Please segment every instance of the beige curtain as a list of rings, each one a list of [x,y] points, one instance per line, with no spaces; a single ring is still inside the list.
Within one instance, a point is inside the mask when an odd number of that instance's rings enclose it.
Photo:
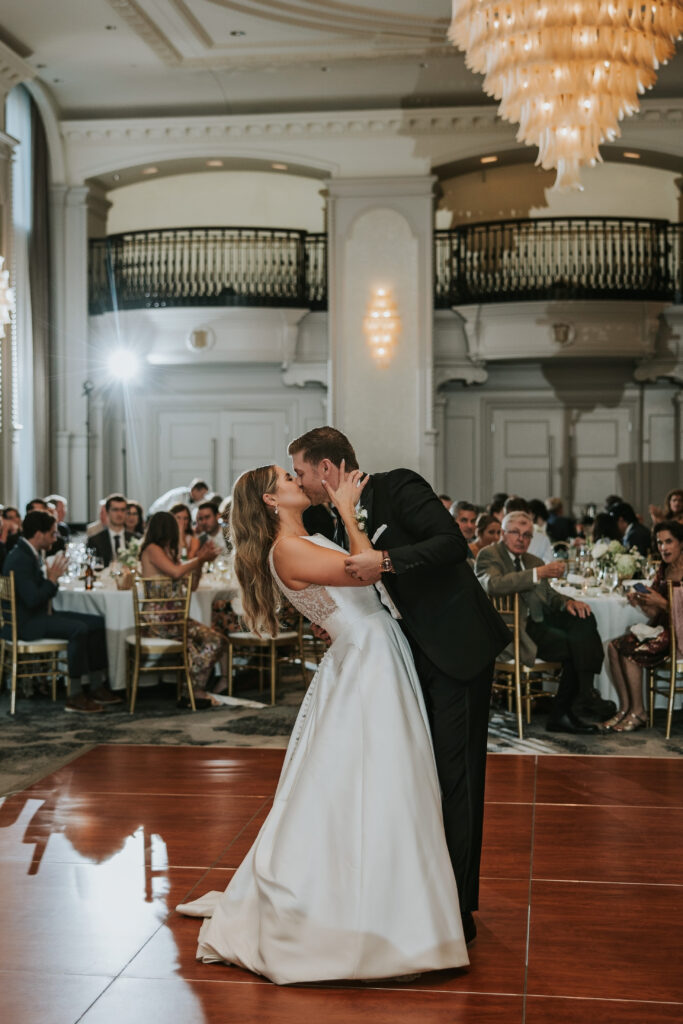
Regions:
[[[45,130],[37,107],[31,98],[32,170],[32,214],[29,241],[29,277],[31,297],[33,348],[33,397],[36,493],[43,495],[54,490],[52,453],[54,449],[51,431],[49,372],[51,312],[50,304],[49,177],[48,152]]]

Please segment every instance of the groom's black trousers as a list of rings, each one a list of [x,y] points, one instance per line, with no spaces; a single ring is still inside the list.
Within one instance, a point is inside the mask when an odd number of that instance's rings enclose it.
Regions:
[[[442,805],[447,844],[456,879],[462,913],[478,909],[479,879],[482,839],[488,722],[493,674],[493,662],[471,680],[463,681],[442,673],[421,650],[407,633],[428,712],[438,774],[442,792]]]

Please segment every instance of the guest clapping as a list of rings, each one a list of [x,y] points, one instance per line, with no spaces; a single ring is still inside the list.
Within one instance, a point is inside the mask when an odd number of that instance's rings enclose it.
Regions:
[[[641,608],[649,617],[649,626],[662,627],[658,635],[641,640],[632,631],[610,641],[607,649],[612,678],[619,696],[619,708],[616,714],[604,724],[604,728],[621,733],[632,732],[648,725],[643,700],[643,669],[657,665],[667,657],[670,644],[667,593],[667,582],[679,584],[683,578],[683,524],[665,520],[656,525],[654,532],[656,545],[663,560],[647,592],[631,591],[628,596],[629,602]]]

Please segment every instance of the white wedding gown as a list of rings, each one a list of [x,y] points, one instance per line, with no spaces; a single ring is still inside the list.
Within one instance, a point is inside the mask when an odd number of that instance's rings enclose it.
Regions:
[[[408,644],[399,627],[382,605],[374,588],[335,588],[313,585],[291,592],[277,578],[271,555],[271,569],[283,593],[305,616],[326,629],[333,641],[308,689],[294,727],[271,810],[254,843],[224,893],[215,892],[177,908],[181,913],[207,917],[199,933],[198,959],[239,965],[281,984],[342,979],[377,979],[468,964],[456,886],[444,836],[439,788],[424,703]],[[309,541],[342,551],[319,534]]]

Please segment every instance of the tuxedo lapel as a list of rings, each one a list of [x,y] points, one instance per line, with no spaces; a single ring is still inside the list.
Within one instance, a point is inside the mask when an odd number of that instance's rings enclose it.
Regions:
[[[374,530],[374,523],[373,512],[374,500],[373,479],[372,476],[363,491],[360,500],[361,506],[367,511],[366,530],[368,536],[372,537]]]

